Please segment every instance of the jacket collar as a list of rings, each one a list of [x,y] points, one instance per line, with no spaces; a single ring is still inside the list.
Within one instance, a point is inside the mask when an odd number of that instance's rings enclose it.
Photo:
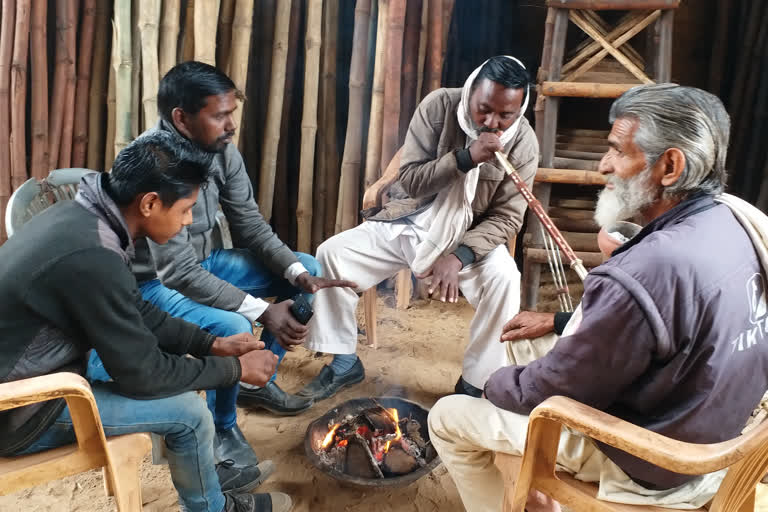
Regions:
[[[638,234],[629,241],[614,250],[611,256],[615,256],[625,251],[638,244],[646,237],[658,231],[664,230],[670,226],[676,224],[693,215],[717,206],[712,195],[703,193],[699,193],[683,201],[673,208],[658,217],[645,226]]]

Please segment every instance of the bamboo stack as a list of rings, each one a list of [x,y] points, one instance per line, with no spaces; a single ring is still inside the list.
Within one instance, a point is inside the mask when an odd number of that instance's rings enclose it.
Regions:
[[[25,129],[26,119],[26,107],[27,75],[26,71],[29,41],[29,33],[31,13],[31,0],[17,0],[15,16],[15,32],[11,70],[11,127],[10,136],[11,182],[14,188],[22,184],[27,178]]]
[[[249,53],[251,40],[254,0],[239,0],[236,6],[233,23],[231,27],[231,43],[229,47],[231,52],[223,53],[222,59],[226,59],[228,63],[229,74],[239,91],[245,91],[248,77]],[[244,106],[240,106],[234,113],[236,126],[240,127]],[[238,146],[240,134],[242,130],[238,130],[235,135],[233,143]],[[221,12],[225,13],[224,4]]]
[[[370,113],[365,161],[364,180],[365,189],[369,187],[380,177],[381,143],[383,126],[384,98],[384,82],[386,66],[387,47],[388,11],[390,0],[378,0],[378,16],[377,20],[373,78],[370,105]]]
[[[49,166],[48,143],[48,63],[46,46],[47,42],[47,2],[35,2],[32,6],[32,17],[30,37],[31,53],[31,78],[32,82],[31,95],[31,117],[30,121],[31,149],[30,175],[35,178],[40,179],[46,175]]]
[[[298,229],[297,240],[297,250],[304,252],[311,252],[312,210],[312,201],[317,125],[317,111],[320,57],[322,14],[323,7],[322,0],[309,0],[308,9],[305,48],[304,105],[301,126],[301,151],[298,206],[296,212]]]
[[[75,108],[72,156],[72,167],[84,167],[86,162],[86,155],[88,140],[88,121],[89,95],[94,33],[96,17],[96,0],[83,0],[83,12],[80,36],[80,54],[77,60],[77,74]]]
[[[2,4],[3,14],[0,26],[0,100],[3,105],[10,105],[10,70],[12,56],[16,9],[14,0],[3,0]],[[10,131],[10,112],[8,108],[0,108],[0,214],[0,220],[4,220],[4,212],[12,191],[11,180]],[[4,241],[6,237],[4,221],[0,229],[0,244]]]
[[[143,125],[143,131],[153,127],[157,122],[157,97],[159,81],[158,44],[158,27],[161,7],[160,0],[141,0],[139,7],[139,22],[138,27],[141,39],[142,83]]]

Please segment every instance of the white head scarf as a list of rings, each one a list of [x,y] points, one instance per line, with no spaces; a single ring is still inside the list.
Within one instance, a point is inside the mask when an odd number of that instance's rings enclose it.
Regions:
[[[462,91],[461,101],[457,109],[457,117],[460,126],[468,138],[468,143],[479,138],[479,132],[474,127],[470,114],[469,102],[471,94],[472,86],[479,72],[488,61],[487,60],[474,70],[469,76],[465,82]],[[528,106],[530,95],[529,87],[527,86],[524,92],[524,101],[518,118],[508,129],[504,131],[500,137],[502,145],[505,146],[512,140],[517,131],[523,116]],[[511,56],[503,56],[519,64],[524,69],[526,69],[523,63],[516,58]]]
[[[439,193],[428,210],[431,214],[430,227],[426,238],[416,246],[415,256],[410,268],[417,274],[425,274],[440,256],[456,249],[472,223],[473,217],[472,203],[474,199],[481,163],[469,171]],[[465,82],[460,103],[457,110],[458,121],[462,130],[467,136],[467,146],[480,135],[475,129],[469,113],[469,100],[473,82],[486,62],[475,69]],[[516,133],[524,113],[527,108],[530,91],[526,89],[524,101],[519,118],[499,137],[505,149]],[[525,68],[521,62],[513,57],[504,56],[513,60]]]

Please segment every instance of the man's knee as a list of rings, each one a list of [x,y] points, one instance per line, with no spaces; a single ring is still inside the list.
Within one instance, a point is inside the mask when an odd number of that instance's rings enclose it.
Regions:
[[[225,337],[243,333],[253,333],[253,327],[250,320],[241,314],[235,312],[225,311],[221,311],[221,315],[216,320],[214,324],[210,326],[202,326],[215,335]]]
[[[310,275],[318,277],[322,277],[323,273],[322,266],[318,260],[314,257],[308,254],[302,253],[296,253],[297,256],[301,264],[306,268]]]
[[[450,419],[462,414],[462,402],[469,397],[458,395],[449,395],[438,400],[431,409],[428,416],[428,426],[431,439],[438,438],[444,438],[450,429],[449,425]]]
[[[173,411],[176,417],[173,422],[181,426],[183,430],[194,432],[194,436],[202,442],[213,442],[215,430],[213,418],[205,400],[198,393],[189,391],[170,398],[158,401],[158,407],[162,407],[166,412]],[[177,432],[182,435],[185,432]]]

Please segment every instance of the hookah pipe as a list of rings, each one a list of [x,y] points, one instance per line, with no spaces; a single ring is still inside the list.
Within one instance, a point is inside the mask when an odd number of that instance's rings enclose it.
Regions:
[[[495,152],[495,156],[508,176],[509,176],[541,223],[543,227],[563,254],[570,266],[576,273],[582,281],[586,278],[587,271],[583,264],[582,260],[577,257],[560,232],[546,212],[539,201],[533,195],[519,174],[509,162],[507,158],[499,152]]]

